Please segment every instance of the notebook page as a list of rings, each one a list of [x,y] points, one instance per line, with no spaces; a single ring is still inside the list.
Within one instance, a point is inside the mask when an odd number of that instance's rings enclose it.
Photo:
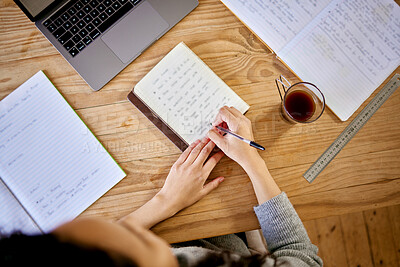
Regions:
[[[319,13],[328,5],[331,0],[307,0],[303,1],[283,0],[279,1],[273,0],[221,0],[233,13],[265,43],[275,52],[279,51],[291,40]]]
[[[20,204],[0,179],[0,201],[1,205],[0,214],[0,235],[8,235],[18,231],[22,232],[29,235],[36,234],[41,234],[40,230],[32,220]]]
[[[243,113],[247,111],[249,106],[231,89],[196,55],[183,43],[180,43],[157,64],[135,87],[134,92],[145,103],[166,123],[189,144],[205,136],[211,127],[210,124],[215,118],[220,108],[225,105],[229,106],[233,106]]]
[[[3,181],[30,214],[37,224],[44,232],[48,232],[59,225],[76,217],[125,176],[124,173],[43,73],[39,72],[0,102],[0,167]]]
[[[352,1],[334,1],[288,45],[277,54],[302,80],[315,83],[324,94],[329,108],[343,121],[347,120],[371,94],[400,64],[400,7],[392,0],[356,0]]]

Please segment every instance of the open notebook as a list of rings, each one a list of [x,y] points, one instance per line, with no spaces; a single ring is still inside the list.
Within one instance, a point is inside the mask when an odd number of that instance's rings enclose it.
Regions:
[[[42,232],[49,232],[59,225],[76,217],[123,178],[126,174],[117,164],[44,74],[41,70],[0,102],[0,185],[0,233],[7,234],[17,231],[21,231],[27,234],[34,234]]]
[[[400,64],[400,7],[392,0],[360,0],[348,1],[336,0],[298,1],[284,0],[280,1],[238,0],[220,0],[278,56],[301,80],[313,83],[324,93],[328,107],[343,121],[347,120],[371,94]]]
[[[128,95],[128,99],[162,131],[172,141],[182,150],[183,150],[191,143],[198,139],[205,137],[220,108],[225,105],[229,106],[233,106],[244,114],[250,107],[230,88],[191,50],[182,42],[181,42],[162,59],[135,87],[133,91]]]

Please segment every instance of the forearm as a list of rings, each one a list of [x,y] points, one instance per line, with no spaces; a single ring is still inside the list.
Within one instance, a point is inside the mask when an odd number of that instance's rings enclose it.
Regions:
[[[260,224],[264,236],[268,245],[268,250],[273,254],[275,258],[280,258],[288,260],[293,263],[293,266],[322,266],[322,260],[317,256],[318,248],[312,244],[300,219],[285,193],[282,193],[277,196],[262,204],[254,208]]]
[[[269,172],[265,162],[262,158],[258,156],[253,160],[249,160],[248,162],[241,164],[242,168],[246,171],[252,183],[254,190],[256,196],[259,204],[261,204],[267,201],[280,194],[281,192],[278,186]]]
[[[312,244],[309,239],[306,231],[301,221],[285,193],[282,193],[270,174],[264,161],[261,157],[257,157],[247,164],[242,165],[249,176],[252,182],[257,199],[260,205],[254,208],[262,229],[263,234],[267,242],[269,251],[277,258],[282,258],[291,262],[296,266],[300,266],[304,265],[311,266],[322,266],[322,261],[317,255],[318,248]]]
[[[160,222],[172,216],[177,212],[173,207],[169,207],[166,202],[161,195],[158,194],[138,209],[126,216],[119,220],[119,223],[126,224],[134,223],[135,224],[139,224],[146,229],[149,229]]]

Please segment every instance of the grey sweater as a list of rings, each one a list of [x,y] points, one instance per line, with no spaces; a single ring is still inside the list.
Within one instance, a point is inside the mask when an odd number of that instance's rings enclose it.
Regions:
[[[284,192],[259,206],[253,207],[259,221],[262,231],[268,245],[268,249],[271,254],[266,259],[262,266],[297,266],[322,266],[322,262],[321,258],[317,256],[318,248],[312,244],[302,223],[286,194]],[[228,255],[233,259],[251,255],[250,251],[242,240],[237,236],[233,234],[223,236],[192,241],[172,245],[173,253],[177,256],[180,266],[194,266],[206,256],[214,251],[227,251],[232,252]],[[229,266],[225,264],[219,266]]]

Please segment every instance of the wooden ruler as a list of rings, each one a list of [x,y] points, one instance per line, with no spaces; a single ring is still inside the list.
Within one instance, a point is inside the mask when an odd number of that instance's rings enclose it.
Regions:
[[[393,93],[400,85],[400,74],[395,74],[384,86],[365,108],[359,114],[345,129],[328,148],[307,171],[302,175],[310,184],[318,176],[333,159],[356,134],[367,122],[372,116],[379,108]]]

